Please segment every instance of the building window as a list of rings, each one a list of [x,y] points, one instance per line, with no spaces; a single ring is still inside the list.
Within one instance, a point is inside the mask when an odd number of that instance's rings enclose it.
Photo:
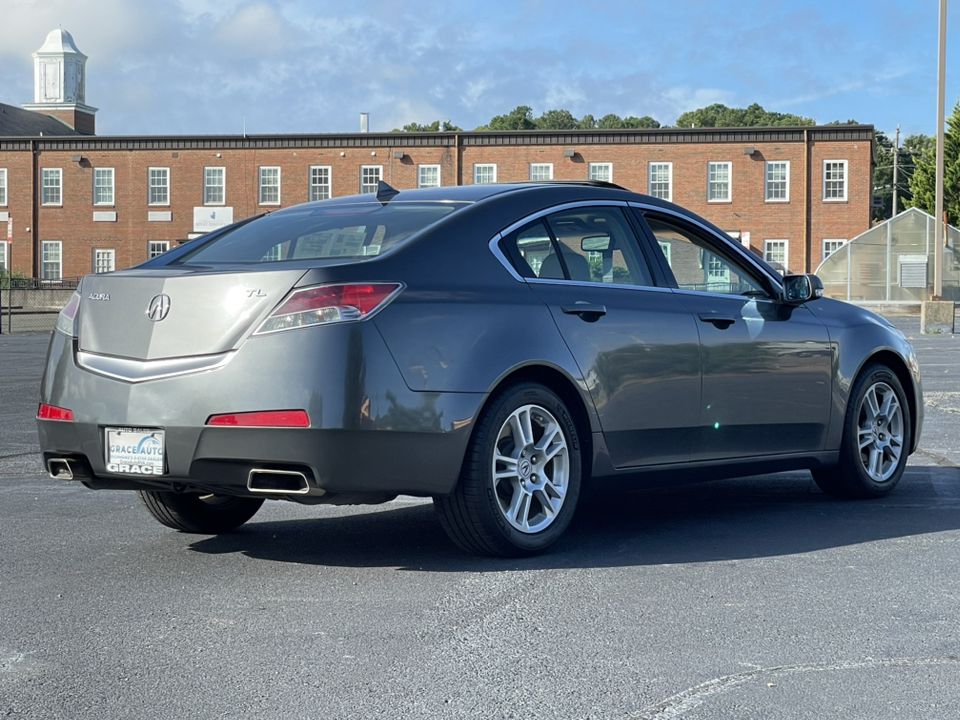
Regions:
[[[360,191],[361,194],[370,193],[377,193],[378,185],[382,177],[382,166],[377,165],[375,166],[361,166]]]
[[[264,205],[280,205],[280,167],[275,166],[259,168],[259,204]]]
[[[546,181],[553,180],[553,163],[530,163],[530,181]]]
[[[789,201],[789,169],[790,165],[789,161],[773,161],[766,163],[765,190],[765,201],[770,202],[785,202]]]
[[[764,260],[781,273],[786,274],[788,266],[788,259],[787,240],[778,239],[774,240],[764,240]]]
[[[166,252],[170,249],[170,241],[148,241],[148,259],[152,259]]]
[[[648,168],[648,194],[656,198],[668,201],[672,201],[672,163],[668,162],[650,162]]]
[[[93,272],[98,274],[112,272],[115,270],[115,253],[114,249],[94,249],[94,255]]]
[[[169,168],[157,167],[152,167],[148,169],[148,204],[165,206],[170,204],[169,185]]]
[[[440,165],[420,165],[418,168],[418,188],[440,187],[440,172],[441,170]]]
[[[603,163],[589,163],[588,170],[588,176],[590,180],[597,181],[613,182],[613,164],[608,162]]]
[[[708,202],[731,202],[731,164],[728,162],[710,162],[708,165]]]
[[[94,168],[94,188],[93,192],[94,198],[94,205],[114,205],[114,168]]]
[[[42,169],[42,187],[41,204],[49,206],[58,206],[62,205],[62,169],[58,168]]]
[[[824,170],[823,177],[823,199],[826,201],[847,201],[847,160],[825,160],[823,166]]]
[[[206,167],[204,170],[204,205],[225,205],[225,168],[221,167]]]
[[[5,206],[8,204],[7,193],[7,168],[0,168],[0,206]]]
[[[43,241],[41,244],[41,279],[49,281],[61,280],[62,276],[62,245],[61,241]]]
[[[309,195],[309,201],[317,201],[331,198],[331,166],[310,166]]]
[[[5,271],[9,271],[11,267],[8,267],[7,252],[8,243],[0,241],[0,272]]]
[[[497,164],[474,164],[474,184],[488,184],[497,182]]]
[[[822,245],[823,249],[822,254],[822,260],[825,260],[845,245],[847,241],[843,239],[824,239]]]

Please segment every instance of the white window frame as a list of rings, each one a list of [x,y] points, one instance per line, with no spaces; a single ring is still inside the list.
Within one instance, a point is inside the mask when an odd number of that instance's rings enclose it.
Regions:
[[[332,198],[332,166],[320,166],[318,165],[309,167],[309,179],[308,201],[312,202]]]
[[[708,162],[708,170],[707,199],[709,203],[728,203],[732,202],[732,163],[728,161],[718,161],[716,162]],[[721,172],[725,172],[725,177],[721,177]]]
[[[821,262],[823,261],[843,248],[848,243],[847,239],[828,238],[822,240],[822,253]],[[828,247],[833,247],[829,251]]]
[[[148,167],[148,206],[170,206],[170,167]],[[158,198],[162,195],[162,199]]]
[[[41,205],[51,207],[63,205],[62,168],[41,168]]]
[[[8,271],[12,269],[7,266],[8,263],[7,258],[7,253],[8,243],[4,241],[0,241],[0,271]]]
[[[258,173],[258,204],[265,206],[277,206],[281,204],[281,166],[260,166]]]
[[[148,259],[152,259],[170,250],[170,241],[162,240],[152,240],[148,242],[148,250],[147,255]]]
[[[823,202],[845,202],[848,198],[848,160],[826,159],[823,162]],[[842,174],[839,179],[833,175],[838,171]]]
[[[493,163],[482,163],[478,164],[474,164],[473,177],[474,184],[489,184],[497,182],[497,164]],[[482,174],[488,174],[489,179],[482,179]]]
[[[532,181],[548,181],[554,179],[553,172],[553,163],[529,163],[529,179]]]
[[[0,207],[6,207],[8,204],[8,168],[0,168]]]
[[[203,204],[206,206],[224,206],[226,197],[226,168],[222,166],[206,166],[203,171]]]
[[[441,166],[438,164],[424,164],[418,166],[418,188],[441,187]],[[425,173],[427,177],[435,171],[435,182],[430,177],[425,178]]]
[[[383,176],[383,165],[361,165],[360,170],[360,194],[376,194],[379,181],[381,181]]]
[[[763,247],[763,257],[764,261],[771,265],[777,263],[782,265],[784,273],[789,272],[789,243],[787,239],[777,238],[779,239],[765,239]],[[771,247],[782,247],[783,251],[783,260],[771,259]]]
[[[613,182],[613,162],[592,162],[588,164],[588,180],[597,181]]]
[[[115,197],[115,170],[111,167],[98,167],[93,169],[93,204],[96,206],[113,206]]]
[[[650,161],[648,165],[648,194],[657,198],[672,202],[673,162],[654,162]],[[666,194],[661,194],[660,186],[664,184],[664,180],[660,179],[659,175],[655,176],[654,172],[659,172],[665,169],[666,173]]]
[[[767,161],[765,165],[765,183],[764,196],[765,202],[790,202],[790,161]],[[774,179],[771,178],[772,173],[782,168],[783,177]]]
[[[99,274],[116,271],[116,257],[115,250],[111,248],[95,248],[93,255],[93,274]]]
[[[63,275],[63,268],[62,241],[41,241],[41,280],[48,281],[58,281],[62,279]],[[55,266],[57,271],[52,275],[48,270],[48,266]]]

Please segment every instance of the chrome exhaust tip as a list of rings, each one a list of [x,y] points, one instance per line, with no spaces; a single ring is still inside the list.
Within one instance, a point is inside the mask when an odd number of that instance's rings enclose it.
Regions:
[[[74,472],[69,459],[61,458],[52,458],[47,461],[47,470],[50,477],[60,480],[71,480],[75,479]]]
[[[255,469],[250,471],[248,477],[247,488],[250,492],[277,495],[305,495],[310,493],[310,488],[306,477],[303,472],[280,470]]]

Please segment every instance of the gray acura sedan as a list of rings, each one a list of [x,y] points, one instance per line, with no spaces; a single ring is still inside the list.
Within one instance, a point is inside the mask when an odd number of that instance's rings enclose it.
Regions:
[[[154,519],[178,531],[224,533],[248,521],[267,498],[310,504],[378,504],[402,494],[432,497],[441,524],[455,543],[470,552],[508,556],[535,553],[557,540],[571,522],[582,487],[622,476],[639,483],[677,482],[807,468],[821,489],[838,497],[879,497],[893,490],[920,435],[923,408],[918,362],[906,337],[883,319],[857,307],[823,297],[816,275],[781,275],[708,222],[672,204],[599,182],[484,185],[397,191],[382,182],[374,194],[304,204],[239,222],[128,270],[86,277],[61,315],[51,340],[38,411],[40,446],[50,475],[98,489],[136,490]]]

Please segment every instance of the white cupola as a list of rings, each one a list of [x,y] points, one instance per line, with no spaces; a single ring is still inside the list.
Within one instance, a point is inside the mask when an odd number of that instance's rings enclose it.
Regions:
[[[26,109],[44,113],[57,117],[75,129],[86,134],[93,134],[96,109],[86,105],[85,83],[86,79],[85,67],[87,58],[76,46],[71,34],[60,27],[48,34],[42,47],[33,53],[34,65],[34,103],[22,105]]]

